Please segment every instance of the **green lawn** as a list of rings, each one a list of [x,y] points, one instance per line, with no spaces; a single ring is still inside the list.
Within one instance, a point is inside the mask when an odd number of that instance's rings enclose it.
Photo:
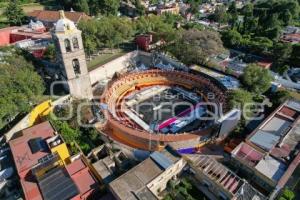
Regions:
[[[38,2],[30,2],[22,4],[22,7],[25,13],[27,13],[36,10],[42,10],[50,8],[54,8],[57,7],[55,0],[48,0],[50,1]],[[0,2],[0,16],[4,11],[4,10],[8,3],[8,1],[4,1],[6,2]]]
[[[92,60],[87,63],[88,69],[90,71],[94,69],[111,61],[117,58],[126,54],[128,52],[122,51],[119,52],[102,54],[96,57]]]

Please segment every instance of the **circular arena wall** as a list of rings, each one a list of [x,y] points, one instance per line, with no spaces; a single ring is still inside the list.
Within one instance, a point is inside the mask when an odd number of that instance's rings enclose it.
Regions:
[[[109,83],[108,87],[104,93],[102,100],[107,106],[108,109],[104,111],[107,120],[106,129],[107,134],[114,139],[120,142],[135,148],[154,151],[162,149],[166,145],[170,143],[174,143],[188,145],[198,143],[203,136],[207,136],[212,133],[214,127],[212,125],[204,129],[175,134],[151,133],[145,130],[142,130],[134,126],[134,123],[122,112],[124,103],[123,102],[126,95],[141,88],[156,85],[166,85],[170,86],[174,85],[183,87],[190,90],[196,91],[201,94],[204,100],[215,103],[217,105],[225,105],[226,99],[226,91],[215,83],[215,81],[203,76],[195,75],[189,73],[177,71],[148,70],[146,71],[131,73],[123,75]],[[213,94],[214,98],[207,98],[209,94]]]

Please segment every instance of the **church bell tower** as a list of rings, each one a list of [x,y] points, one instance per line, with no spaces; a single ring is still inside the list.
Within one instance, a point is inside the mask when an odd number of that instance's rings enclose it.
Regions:
[[[81,32],[75,25],[74,22],[66,18],[63,11],[59,11],[60,13],[60,18],[55,25],[55,29],[52,35],[56,48],[58,58],[60,65],[63,70],[63,74],[68,84],[69,90],[71,95],[76,98],[87,99],[92,99],[93,97],[91,83],[87,67],[84,49],[82,41]]]

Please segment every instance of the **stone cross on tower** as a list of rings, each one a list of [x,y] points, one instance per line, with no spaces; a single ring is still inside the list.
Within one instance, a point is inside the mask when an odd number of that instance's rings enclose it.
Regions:
[[[82,98],[92,99],[93,96],[92,91],[91,83],[87,67],[84,49],[83,46],[81,34],[81,31],[77,29],[73,21],[66,18],[63,11],[59,11],[60,13],[60,18],[57,22],[54,30],[52,34],[53,39],[55,44],[58,58],[60,65],[63,70],[63,74],[68,83],[70,93],[73,97],[78,98]]]

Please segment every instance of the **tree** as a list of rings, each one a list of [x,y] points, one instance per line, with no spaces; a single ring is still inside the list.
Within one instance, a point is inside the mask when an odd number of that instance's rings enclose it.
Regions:
[[[177,39],[178,32],[179,31],[175,30],[174,25],[177,20],[181,20],[180,16],[166,13],[160,16],[155,15],[143,16],[138,19],[135,24],[136,32],[139,34],[143,34],[151,32],[154,32],[157,37],[163,39],[167,44],[171,41],[174,41],[176,37]]]
[[[280,90],[276,92],[272,94],[271,94],[270,98],[273,104],[273,106],[277,107],[278,106],[285,102],[287,100],[291,98],[291,95],[289,91],[285,90]]]
[[[96,21],[92,20],[80,20],[79,24],[78,22],[78,27],[82,32],[83,45],[87,54],[87,55],[91,55],[92,53],[96,51],[97,47],[100,46],[100,41],[98,37],[96,37],[97,31]]]
[[[295,193],[294,195],[293,191],[289,190],[290,189],[285,188],[280,198],[278,199],[283,200],[294,200],[295,198]]]
[[[261,54],[265,54],[270,51],[273,47],[273,41],[265,37],[255,37],[251,39],[247,45],[250,50],[256,53]]]
[[[287,26],[291,24],[293,20],[293,17],[290,11],[288,10],[287,10],[283,12],[280,17],[282,20],[284,24],[284,26]]]
[[[60,121],[56,120],[58,121],[54,121],[54,125],[58,132],[62,134],[63,137],[67,144],[68,143],[70,144],[77,140],[79,136],[80,138],[80,134],[79,130],[71,128],[67,122],[68,121]]]
[[[197,14],[199,11],[199,6],[202,2],[202,0],[187,0],[187,3],[190,5],[189,12],[193,14]]]
[[[56,0],[56,3],[65,10],[70,10],[71,9],[73,5],[72,4],[72,0]]]
[[[300,9],[299,4],[296,0],[276,0],[272,1],[258,1],[254,4],[250,3],[247,4],[241,9],[239,14],[243,16],[243,21],[242,25],[236,23],[238,18],[237,10],[234,2],[229,5],[228,12],[230,14],[229,21],[232,27],[238,27],[238,31],[243,34],[248,34],[252,36],[252,38],[259,37],[266,37],[272,40],[277,40],[280,34],[283,27],[297,22],[299,18]]]
[[[89,0],[88,4],[89,2],[90,14],[92,15],[96,15],[96,16],[100,14],[100,8],[101,4],[100,6],[100,1],[96,0]]]
[[[230,14],[229,17],[229,22],[231,26],[232,27],[236,27],[238,24],[237,25],[238,21],[237,23],[238,19],[238,11],[236,6],[236,2],[234,1],[232,2],[231,2],[228,8],[228,13]]]
[[[40,76],[36,72],[32,63],[26,60],[23,51],[17,49],[10,48],[0,50],[2,56],[0,64],[0,85],[1,89],[0,100],[0,128],[1,128],[18,114],[23,113],[29,112],[33,105],[39,103],[42,95],[45,89],[43,82]]]
[[[79,22],[78,26],[81,30],[83,34],[83,43],[86,51],[89,56],[98,49],[105,47],[113,48],[118,46],[124,42],[131,39],[134,33],[133,25],[131,21],[126,18],[122,18],[113,16],[105,16],[101,18],[101,20],[96,19],[86,20],[88,21],[82,20]]]
[[[149,1],[150,5],[157,4],[159,3],[159,0],[151,0]]]
[[[134,3],[136,10],[137,15],[142,16],[145,14],[145,7],[142,5],[140,0],[135,0],[135,3]]]
[[[258,26],[258,19],[256,17],[250,16],[245,16],[244,19],[243,28],[243,32],[244,34],[248,34],[252,33],[256,31]]]
[[[184,29],[196,29],[200,31],[202,31],[207,28],[203,25],[198,23],[193,22],[189,22],[184,25]]]
[[[223,42],[222,41],[219,33],[215,31],[206,30],[200,31],[195,29],[191,29],[183,32],[182,37],[185,42],[191,45],[195,45],[199,47],[206,57],[214,54],[218,54],[224,52]]]
[[[89,8],[89,6],[87,0],[76,0],[72,2],[73,6],[73,10],[74,9],[77,11],[86,12],[84,13],[88,14],[90,13]]]
[[[253,101],[253,95],[249,92],[245,90],[241,89],[237,89],[239,90],[235,90],[231,92],[230,91],[229,98],[229,104],[230,108],[241,107],[242,107],[247,103],[252,103]]]
[[[15,25],[22,25],[24,23],[25,19],[25,15],[23,10],[20,5],[18,0],[10,0],[6,8],[5,7],[4,15],[8,20],[10,25],[12,26]]]
[[[100,0],[102,1],[98,1],[100,6],[99,5],[100,11],[101,13],[105,15],[117,15],[118,13],[118,12],[120,5],[120,0]]]
[[[243,15],[246,17],[247,17],[253,16],[253,13],[254,7],[252,3],[249,3],[247,4],[242,8],[241,13]]]
[[[259,95],[263,93],[270,88],[271,84],[271,82],[273,79],[272,75],[270,74],[269,70],[268,70],[256,65],[257,64],[251,64],[246,67],[242,76],[242,82],[249,91],[253,92],[257,95]]]
[[[272,50],[272,54],[274,58],[275,61],[279,63],[286,63],[290,57],[292,52],[292,45],[289,43],[275,43],[273,48]]]
[[[240,46],[241,45],[243,41],[243,37],[242,36],[236,29],[234,29],[227,31],[223,32],[222,36],[222,40],[225,46],[228,47],[235,47],[235,48]]]
[[[252,117],[252,112],[251,108],[246,105],[254,102],[253,99],[253,95],[249,92],[245,90],[241,89],[237,89],[239,90],[235,90],[229,93],[229,107],[232,108],[237,108],[241,109],[243,114],[242,117],[243,118],[246,116],[250,117],[251,115]]]
[[[293,45],[291,56],[290,61],[291,65],[294,67],[300,66],[300,44],[297,44]]]
[[[236,5],[236,2],[234,1],[232,2],[231,2],[228,8],[228,14],[229,12],[232,16],[234,14],[235,15],[239,14],[238,13]]]
[[[280,25],[280,22],[278,18],[278,13],[274,13],[274,14],[267,15],[267,19],[266,20],[262,20],[264,21],[259,25],[261,25],[263,29],[269,29]]]
[[[50,44],[47,48],[43,56],[46,60],[53,62],[55,61],[56,55],[56,49],[54,44]]]
[[[281,75],[282,75],[289,70],[290,67],[288,65],[284,65],[284,64],[278,62],[274,62],[273,64],[272,62],[272,70],[280,74]]]
[[[223,24],[227,23],[229,18],[227,14],[226,7],[223,5],[219,6],[218,5],[213,15],[213,19],[217,22],[221,24]]]
[[[220,36],[217,32],[213,31],[206,30],[200,31],[196,29],[190,29],[184,31],[179,37],[177,41],[173,42],[173,44],[168,47],[168,51],[184,63],[187,64],[203,64],[207,62],[208,57],[214,54],[218,54],[224,52],[225,50],[222,43]]]
[[[280,34],[281,28],[278,24],[277,26],[272,27],[274,28],[269,29],[266,31],[265,32],[265,36],[270,39],[273,40],[278,40],[278,37],[279,39],[281,32]]]
[[[80,124],[86,124],[91,119],[92,113],[91,103],[87,100],[83,100],[75,99],[67,105],[66,104],[54,107],[53,112],[49,114],[48,118],[54,126],[63,137],[65,139],[66,143],[70,145],[73,152],[77,152],[76,150],[75,141],[79,145],[80,149],[87,155],[91,150],[97,146],[101,145],[102,143],[100,136],[96,129],[92,128],[84,127]],[[61,120],[61,118],[70,118],[66,120]]]

